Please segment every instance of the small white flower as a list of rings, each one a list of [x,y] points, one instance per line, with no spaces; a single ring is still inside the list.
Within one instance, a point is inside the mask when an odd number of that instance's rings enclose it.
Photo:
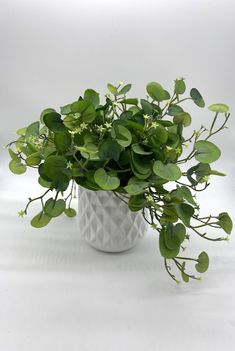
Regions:
[[[151,127],[155,129],[156,127],[157,129],[158,123],[156,122],[152,122],[152,123]]]
[[[124,84],[122,80],[121,82],[119,79],[118,83],[119,85],[123,85]]]
[[[83,130],[87,128],[88,126],[88,124],[83,122],[82,124],[81,122],[80,128]]]
[[[143,117],[143,118],[147,120],[151,117],[147,114],[144,114]]]
[[[154,199],[153,198],[151,195],[147,195],[146,198],[147,202],[151,202],[149,203],[153,202]]]
[[[73,165],[74,164],[70,161],[69,161],[66,166],[67,169],[72,169]]]
[[[112,127],[112,123],[105,122],[107,123],[103,124],[105,125],[107,129],[113,128]]]

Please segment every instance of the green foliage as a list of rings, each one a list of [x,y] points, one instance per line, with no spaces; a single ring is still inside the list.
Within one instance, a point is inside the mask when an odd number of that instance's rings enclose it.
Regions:
[[[31,223],[32,226],[36,228],[41,228],[46,226],[51,221],[51,217],[47,216],[45,213],[41,212],[40,213],[36,215],[36,216],[32,218]]]
[[[154,173],[160,177],[169,181],[174,181],[178,180],[181,176],[182,175],[179,167],[175,164],[169,163],[165,165],[160,161],[155,161],[153,167],[153,169]]]
[[[195,266],[196,270],[200,273],[204,273],[208,269],[209,265],[209,258],[206,252],[201,252],[199,256],[198,257],[198,261],[197,259],[198,263]]]
[[[205,103],[203,98],[200,93],[196,88],[193,88],[192,90],[191,88],[190,95],[192,99],[196,105],[203,108],[204,106],[205,108]]]
[[[195,151],[196,149],[195,158],[196,160],[202,163],[211,163],[215,161],[220,157],[221,153],[220,149],[214,144],[208,141],[200,140],[195,143]]]
[[[9,168],[14,174],[21,175],[29,168],[34,168],[39,185],[44,189],[44,193],[34,198],[30,198],[24,210],[19,211],[19,216],[27,215],[28,208],[35,200],[41,204],[41,210],[31,221],[31,225],[36,228],[41,228],[50,223],[51,219],[63,214],[69,217],[75,217],[78,213],[70,206],[77,185],[93,191],[112,191],[127,204],[127,209],[134,212],[141,211],[144,218],[159,235],[159,248],[167,271],[171,278],[178,282],[173,272],[172,265],[177,268],[183,281],[200,278],[188,272],[188,261],[194,261],[196,272],[203,273],[207,270],[209,263],[208,255],[203,251],[197,258],[181,256],[191,235],[196,235],[205,240],[216,241],[227,240],[233,226],[232,220],[227,212],[222,212],[216,215],[200,216],[200,203],[196,197],[197,192],[206,190],[214,176],[226,176],[223,172],[211,168],[210,164],[219,159],[221,152],[217,145],[211,142],[211,138],[225,128],[230,115],[228,105],[219,103],[208,106],[215,116],[209,121],[205,115],[205,121],[211,125],[188,133],[192,137],[185,136],[185,128],[191,126],[192,118],[190,112],[186,112],[182,103],[187,100],[199,107],[205,107],[204,99],[196,88],[191,89],[188,95],[184,78],[174,80],[173,92],[169,93],[159,83],[152,81],[146,85],[147,97],[138,98],[127,95],[131,89],[131,84],[108,84],[104,102],[99,93],[89,88],[79,95],[77,100],[61,106],[59,114],[54,108],[47,108],[42,111],[39,120],[17,130],[17,138],[8,145],[10,159]],[[226,237],[221,236],[213,237],[216,229],[226,233]]]
[[[99,185],[101,189],[108,190],[114,190],[118,188],[120,184],[120,181],[118,177],[107,174],[107,173],[104,168],[99,168],[94,174],[94,179],[97,184],[98,185]]]
[[[207,108],[213,112],[222,113],[227,113],[229,112],[229,108],[228,105],[224,104],[213,104],[211,105]]]
[[[227,234],[231,234],[233,226],[232,220],[231,219],[227,212],[223,212],[218,215],[219,222],[218,220],[219,227],[220,226]]]

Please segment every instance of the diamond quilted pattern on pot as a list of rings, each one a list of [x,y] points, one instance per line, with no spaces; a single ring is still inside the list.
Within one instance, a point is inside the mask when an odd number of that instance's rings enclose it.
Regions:
[[[144,235],[147,229],[147,224],[144,219],[141,212],[131,212],[126,204],[122,201],[111,191],[92,191],[79,187],[78,223],[79,231],[82,237],[92,246],[103,251],[112,252],[120,252],[132,248]]]

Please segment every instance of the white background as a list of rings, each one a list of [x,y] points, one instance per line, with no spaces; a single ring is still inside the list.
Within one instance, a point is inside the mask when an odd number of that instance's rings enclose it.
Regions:
[[[176,286],[165,273],[158,249],[157,237],[150,231],[145,239],[134,250],[118,255],[103,254],[90,248],[80,240],[75,220],[60,218],[44,229],[37,231],[29,226],[29,219],[20,220],[17,216],[17,211],[24,207],[27,197],[37,195],[39,190],[32,172],[20,177],[13,176],[7,169],[7,152],[1,148],[0,178],[0,349],[6,351],[71,350],[188,350],[232,350],[235,340],[235,268],[235,246],[233,237],[229,243],[211,243],[192,240],[188,252],[197,254],[205,248],[211,257],[211,266],[201,282],[193,282]],[[133,83],[132,96],[145,96],[145,85],[152,80],[160,82],[166,89],[172,89],[174,78],[185,77],[188,88],[197,87],[207,103],[226,102],[231,108],[230,129],[224,131],[214,139],[223,152],[221,158],[213,167],[228,174],[226,178],[213,178],[207,192],[199,197],[202,212],[215,214],[227,210],[234,217],[234,147],[235,129],[234,116],[235,6],[233,1],[209,0],[166,0],[162,1],[140,0],[32,1],[0,0],[0,35],[1,45],[0,64],[1,113],[0,144],[4,145],[15,138],[13,131],[38,119],[41,110],[47,107],[58,107],[74,100],[89,86],[105,94],[107,81],[115,84],[118,80]],[[194,120],[193,128],[199,128],[201,123],[209,125],[212,115],[206,108],[202,110],[189,104]],[[38,211],[35,204],[30,215]]]

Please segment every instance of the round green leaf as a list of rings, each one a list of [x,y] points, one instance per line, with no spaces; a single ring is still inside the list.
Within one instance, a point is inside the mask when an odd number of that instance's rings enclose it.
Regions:
[[[130,91],[132,85],[130,84],[126,84],[128,85],[123,86],[120,91],[119,91],[117,95],[120,95],[125,94]]]
[[[117,189],[120,185],[120,179],[114,176],[109,176],[103,168],[99,168],[99,169],[95,171],[94,175],[94,179],[98,186],[99,185],[101,189],[108,190],[113,190]]]
[[[9,169],[10,169],[12,173],[19,175],[20,175],[26,172],[27,167],[26,166],[22,164],[20,160],[19,160],[14,159],[10,161],[9,165]]]
[[[47,157],[46,161],[45,159],[43,170],[46,175],[51,179],[55,178],[55,177],[64,172],[67,168],[67,163],[64,157],[63,156],[59,156],[53,155],[48,157]]]
[[[42,187],[49,188],[51,187],[51,182],[44,180],[41,176],[38,178],[38,182]]]
[[[208,107],[208,109],[214,112],[221,113],[225,113],[229,112],[229,106],[225,104],[220,104],[220,103],[218,104],[213,104]]]
[[[169,163],[165,165],[160,161],[155,161],[153,166],[153,170],[155,174],[162,178],[170,181],[174,181],[178,180],[181,176],[182,174],[180,168],[175,164]]]
[[[39,136],[39,129],[40,125],[39,122],[35,122],[31,124],[27,127],[25,134],[25,138],[28,143],[31,143],[31,137],[34,136]]]
[[[41,156],[40,156],[39,152],[35,152],[37,153],[34,153],[28,156],[25,161],[28,166],[35,166],[39,164],[40,164],[41,160]]]
[[[130,196],[130,198],[128,202],[128,206],[131,211],[134,212],[141,211],[139,210],[143,209],[146,203],[146,200],[144,195],[142,194],[138,195],[136,195]]]
[[[56,112],[55,109],[51,108],[46,108],[48,109],[45,109],[41,112],[40,117],[40,122],[44,124],[44,117],[47,113],[48,114],[52,112]]]
[[[116,86],[115,88],[112,84],[108,83],[107,86],[108,89],[111,94],[116,95],[117,95],[118,92]]]
[[[196,270],[200,273],[204,273],[208,269],[209,265],[209,258],[206,252],[201,252],[199,256],[198,257],[198,262],[195,266]]]
[[[181,204],[175,205],[176,212],[178,216],[182,221],[186,227],[190,227],[190,220],[194,213],[194,209],[193,207],[189,205],[184,203],[179,203]]]
[[[125,127],[119,124],[117,124],[113,126],[111,133],[112,137],[116,140],[118,144],[124,147],[126,147],[130,145],[132,140],[132,136],[129,130]]]
[[[43,119],[45,124],[48,128],[50,130],[55,133],[59,133],[67,131],[66,130],[66,128],[61,118],[61,115],[55,112],[51,112],[49,113],[44,115]]]
[[[223,212],[219,214],[218,217],[219,220],[218,223],[223,230],[228,234],[232,234],[231,233],[233,227],[233,223],[230,217],[227,212]]]
[[[55,134],[54,141],[55,144],[57,149],[62,152],[66,151],[70,146],[72,140],[71,135],[70,133],[66,131],[67,132],[57,133]]]
[[[83,121],[87,123],[89,123],[93,121],[95,119],[96,115],[96,111],[92,104],[88,101],[84,100],[80,100],[75,102],[71,105],[71,109],[73,113],[80,113]]]
[[[134,150],[134,153],[142,155],[147,155],[152,154],[152,151],[145,151],[142,145],[141,145],[137,143],[136,144],[132,144],[132,147],[131,145],[133,152]]]
[[[159,237],[159,246],[160,252],[163,257],[168,259],[175,258],[178,254],[180,250],[180,245],[173,249],[169,249],[166,244],[165,239],[165,233],[166,229],[164,226],[161,231]]]
[[[204,164],[211,163],[215,161],[220,157],[221,153],[220,149],[214,144],[213,143],[208,141],[200,140],[195,143],[195,151],[196,149],[195,159],[200,162]]]
[[[167,111],[170,116],[179,116],[183,114],[184,112],[184,110],[179,106],[175,104],[171,104],[168,109],[168,111]]]
[[[76,210],[72,208],[68,208],[64,210],[64,213],[69,217],[75,217],[77,214]]]
[[[177,124],[179,123],[183,123],[183,126],[186,127],[190,125],[191,123],[192,118],[191,117],[189,113],[185,112],[183,114],[176,116],[174,116],[173,121],[173,122]]]
[[[151,82],[147,84],[146,89],[149,95],[152,99],[160,102],[161,101],[165,100],[166,95],[165,91],[161,85],[159,83],[155,82]]]
[[[205,108],[205,103],[203,98],[200,93],[196,88],[193,88],[192,90],[191,88],[190,95],[192,99],[196,105],[203,108],[204,106]]]
[[[36,228],[41,228],[45,226],[51,221],[51,217],[47,216],[45,213],[41,212],[35,216],[31,221],[31,225]]]
[[[84,93],[84,99],[90,102],[93,106],[95,109],[98,106],[100,101],[99,100],[99,92],[98,94],[95,90],[91,89],[87,89]]]
[[[57,217],[63,213],[65,209],[65,202],[63,199],[55,200],[52,198],[51,198],[47,200],[44,207],[44,211],[47,216],[52,217]]]
[[[175,229],[174,225],[171,223],[167,223],[166,228],[164,232],[164,238],[166,247],[171,250],[178,249],[179,249],[181,242],[176,234],[174,229]]]
[[[177,95],[182,94],[184,93],[186,89],[186,85],[185,84],[184,79],[176,79],[175,82],[174,93]]]
[[[116,161],[118,161],[121,151],[122,151],[121,148],[118,143],[114,140],[110,139],[106,139],[101,142],[99,146],[99,153],[98,153],[101,160],[106,160],[113,159]]]

